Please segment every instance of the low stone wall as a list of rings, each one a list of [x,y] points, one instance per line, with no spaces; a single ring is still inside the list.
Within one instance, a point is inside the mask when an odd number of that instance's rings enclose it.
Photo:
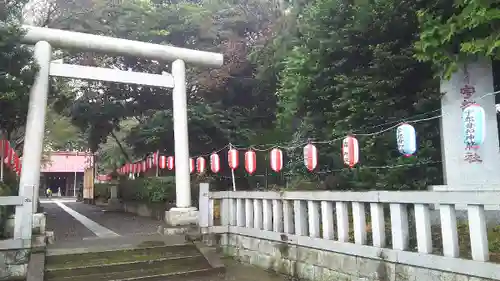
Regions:
[[[486,279],[473,277],[452,273],[383,261],[322,250],[318,250],[309,248],[234,234],[221,234],[220,243],[224,254],[246,263],[302,279],[317,281],[334,281],[338,280],[347,281],[413,281],[486,281]]]
[[[156,219],[160,221],[165,221],[165,211],[169,209],[164,203],[145,203],[129,201],[123,201],[122,204],[123,211],[135,214],[139,216],[150,217]]]
[[[30,249],[10,249],[8,250],[0,250],[0,280],[25,280],[27,272],[30,253]]]

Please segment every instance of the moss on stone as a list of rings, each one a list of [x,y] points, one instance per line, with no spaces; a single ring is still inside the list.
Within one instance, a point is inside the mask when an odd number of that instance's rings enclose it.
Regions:
[[[199,254],[195,248],[158,247],[150,247],[152,248],[131,249],[112,251],[90,253],[53,256],[48,256],[46,268],[49,269],[60,269],[77,267],[101,265],[111,264],[124,262],[153,260],[163,258],[179,257]]]

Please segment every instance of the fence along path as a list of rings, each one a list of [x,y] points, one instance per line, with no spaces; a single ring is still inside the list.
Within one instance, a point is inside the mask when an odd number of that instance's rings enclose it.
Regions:
[[[490,256],[484,206],[500,204],[500,193],[488,192],[437,192],[433,191],[399,192],[382,191],[356,192],[307,191],[277,192],[229,191],[209,192],[208,184],[200,184],[200,225],[207,233],[230,233],[334,252],[426,268],[492,279],[500,279],[500,264],[490,261],[490,257],[496,262],[500,262],[497,255]],[[455,205],[467,205],[467,215],[465,223],[458,223]],[[214,222],[214,204],[220,203],[221,219],[217,226]],[[458,241],[465,239],[458,233],[467,232],[466,241]],[[432,225],[433,217],[437,218],[437,223]],[[439,210],[432,210],[437,203]]]

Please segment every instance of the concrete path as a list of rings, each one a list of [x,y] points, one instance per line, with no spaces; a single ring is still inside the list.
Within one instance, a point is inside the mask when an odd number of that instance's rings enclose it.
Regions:
[[[62,254],[84,252],[106,249],[131,248],[142,238],[148,241],[165,240],[166,236],[156,234],[157,228],[162,222],[147,218],[119,212],[105,212],[103,207],[81,203],[69,198],[56,198],[41,200],[42,206],[47,215],[47,230],[54,230],[56,243],[50,246],[48,254]],[[252,266],[240,264],[229,259],[225,259],[226,272],[220,276],[193,278],[192,281],[289,281],[290,278],[263,270]],[[168,244],[181,244],[185,242],[185,235],[168,236]]]
[[[91,239],[96,238],[116,237],[124,235],[130,235],[152,233],[156,233],[158,227],[162,222],[147,218],[119,212],[107,212],[101,207],[77,202],[73,199],[66,198],[62,200],[54,198],[41,201],[42,208],[47,215],[47,230],[54,231],[56,243]]]
[[[78,203],[66,203],[67,206],[79,213],[121,235],[125,235],[151,233],[156,233],[159,225],[165,225],[162,221],[155,220],[151,218],[137,216],[130,213],[105,211],[103,207],[76,202]]]
[[[42,207],[46,215],[47,222],[46,229],[49,230],[54,231],[56,241],[68,241],[81,240],[87,237],[97,237],[94,233],[62,209],[56,204],[52,203],[41,203]]]

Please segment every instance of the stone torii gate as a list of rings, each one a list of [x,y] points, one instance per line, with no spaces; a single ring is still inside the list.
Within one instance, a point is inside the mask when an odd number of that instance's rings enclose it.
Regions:
[[[19,196],[32,200],[32,204],[16,207],[15,237],[30,239],[32,230],[33,216],[37,206],[40,175],[40,163],[43,149],[44,125],[45,120],[50,76],[56,76],[91,80],[129,83],[160,87],[173,88],[173,112],[175,151],[176,195],[176,206],[165,213],[167,223],[174,225],[181,225],[197,222],[198,210],[191,205],[187,111],[185,63],[189,63],[212,67],[220,67],[223,63],[223,54],[174,47],[76,32],[32,26],[23,26],[26,32],[21,42],[28,44],[35,44],[34,53],[35,59],[39,66],[30,95],[29,107],[27,119],[22,164],[23,170],[21,175],[19,187]],[[133,56],[161,61],[172,61],[172,74],[164,73],[162,75],[132,72],[111,69],[65,64],[51,62],[52,47],[65,48],[119,55]]]

